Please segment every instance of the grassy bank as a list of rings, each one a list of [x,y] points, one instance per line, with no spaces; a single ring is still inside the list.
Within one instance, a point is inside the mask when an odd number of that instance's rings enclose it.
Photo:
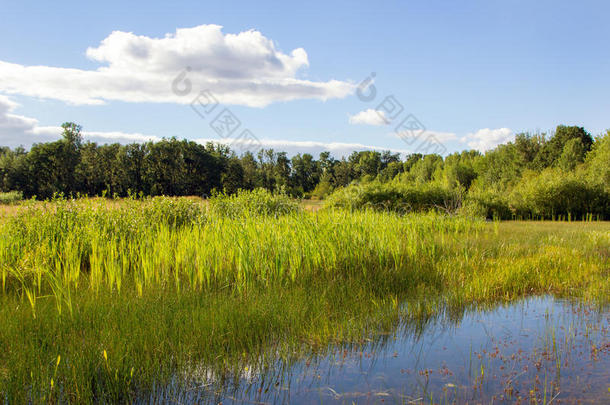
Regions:
[[[488,223],[474,219],[436,214],[402,215],[386,212],[324,209],[316,212],[305,210],[287,200],[260,194],[239,198],[219,196],[206,207],[193,201],[162,198],[109,204],[102,200],[61,201],[25,206],[13,215],[5,217],[0,226],[0,398],[14,402],[128,400],[178,376],[189,376],[202,367],[229,378],[245,367],[261,367],[279,357],[292,358],[307,350],[322,350],[330,344],[357,341],[391,328],[406,317],[417,325],[444,307],[457,315],[468,305],[508,300],[525,295],[549,293],[573,296],[604,303],[610,295],[609,267],[610,225],[596,222]]]

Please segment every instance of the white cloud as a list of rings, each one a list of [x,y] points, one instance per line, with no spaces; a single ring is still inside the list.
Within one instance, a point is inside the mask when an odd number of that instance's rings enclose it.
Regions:
[[[368,109],[358,113],[354,115],[349,116],[349,123],[353,124],[376,125],[374,126],[386,125],[390,124],[390,120],[386,116],[384,111],[381,111],[372,109]]]
[[[435,138],[441,142],[445,142],[455,140],[459,137],[454,133],[448,132],[428,131],[426,132],[434,136]]]
[[[299,99],[318,99],[322,100],[345,97],[354,91],[355,85],[344,81],[332,80],[324,82],[297,79],[297,70],[310,65],[305,49],[298,48],[286,54],[276,49],[274,42],[257,31],[252,30],[234,34],[224,34],[220,25],[203,25],[190,28],[182,28],[161,38],[153,38],[115,30],[96,47],[88,48],[86,53],[89,58],[104,65],[95,70],[85,70],[69,68],[44,66],[26,66],[0,61],[0,90],[6,93],[61,100],[72,104],[102,104],[112,99],[129,102],[164,102],[189,104],[200,90],[210,90],[221,103],[259,107],[275,102]],[[179,91],[174,91],[172,85],[176,78],[175,86]]]
[[[371,150],[383,151],[389,150],[395,153],[407,154],[416,152],[421,143],[432,135],[440,144],[457,139],[456,133],[427,131],[421,137],[421,142],[408,145],[406,149],[385,147],[355,143],[300,141],[261,139],[259,145],[250,149],[265,148],[272,148],[278,151],[284,151],[291,155],[298,153],[310,153],[315,156],[323,151],[329,151],[336,157],[348,156],[352,151]],[[0,146],[7,146],[14,147],[22,145],[28,147],[37,142],[45,142],[57,140],[61,137],[62,128],[55,126],[40,126],[37,119],[15,114],[14,111],[19,105],[5,96],[0,95]],[[509,128],[490,129],[486,128],[467,135],[459,139],[471,148],[484,151],[494,148],[499,144],[511,141],[514,137],[513,133]],[[94,141],[100,143],[125,143],[155,141],[161,140],[162,136],[137,133],[129,133],[118,131],[83,131],[83,135],[86,140]],[[224,143],[231,145],[232,139],[221,140],[210,138],[202,138],[194,140],[201,143],[212,142]],[[239,144],[231,146],[239,153]]]
[[[7,96],[0,95],[0,146],[8,146],[12,147],[23,146],[28,147],[37,142],[45,142],[54,141],[61,138],[62,128],[57,126],[40,126],[36,119],[15,114],[13,112],[19,105],[11,100]],[[160,140],[161,138],[153,136],[136,133],[112,132],[88,131],[83,131],[83,135],[85,139],[104,143],[111,142],[144,142],[150,140]]]
[[[51,127],[40,127],[36,119],[14,114],[13,112],[19,105],[8,98],[0,94],[0,145],[14,147],[23,144],[31,144],[33,138],[39,141],[52,140],[52,135],[55,130]]]
[[[12,113],[19,105],[8,98],[7,96],[0,95],[0,136],[11,131],[23,131],[31,128],[37,124],[37,120],[30,118],[18,115]]]
[[[54,141],[61,138],[62,128],[54,126],[40,126],[36,119],[14,114],[14,110],[19,106],[7,97],[0,94],[0,146],[8,146],[12,147],[21,146],[30,147],[33,143]],[[329,151],[336,157],[346,156],[357,150],[388,150],[388,148],[357,143],[349,143],[305,141],[296,141],[261,139],[259,144],[249,148],[253,150],[264,148],[272,148],[278,151],[285,151],[291,156],[298,153],[310,153],[316,156],[323,151]],[[117,131],[108,132],[102,131],[83,131],[83,137],[87,140],[103,143],[124,143],[154,141],[162,140],[160,136],[137,133],[128,133]],[[225,139],[202,138],[194,140],[203,144],[209,142],[224,143],[229,145],[239,153],[239,144],[231,145],[232,139]],[[408,153],[408,150],[392,149],[392,152]]]
[[[492,129],[486,128],[478,130],[474,133],[470,133],[461,139],[462,142],[466,143],[470,148],[478,150],[482,152],[492,149],[498,145],[511,141],[514,137],[513,131],[508,128],[504,128]]]
[[[261,139],[258,145],[250,147],[249,150],[253,151],[261,148],[268,149],[273,149],[278,152],[286,152],[290,156],[300,153],[308,153],[315,156],[324,151],[329,151],[335,158],[346,157],[355,151],[383,151],[388,150],[394,153],[407,154],[412,152],[406,149],[400,149],[355,143],[328,142],[308,141],[277,140],[265,139]],[[201,138],[194,141],[201,143],[214,142],[228,144],[237,154],[241,153],[239,144],[232,145],[232,139],[221,140],[215,139]]]
[[[100,143],[112,143],[116,142],[121,143],[137,143],[151,141],[159,141],[163,138],[153,135],[149,135],[138,133],[128,133],[117,131],[104,132],[102,131],[83,131],[83,137],[88,140]]]

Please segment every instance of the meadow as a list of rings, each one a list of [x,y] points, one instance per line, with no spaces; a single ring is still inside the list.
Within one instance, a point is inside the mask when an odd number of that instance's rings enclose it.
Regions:
[[[308,210],[292,198],[259,190],[232,196],[219,195],[206,202],[187,198],[60,199],[44,202],[25,202],[2,212],[0,229],[0,401],[10,403],[35,402],[130,402],[168,383],[188,384],[189,377],[203,366],[221,387],[237,380],[244,367],[268,368],[279,359],[288,363],[309,353],[365,341],[406,321],[415,327],[441,312],[457,319],[467,310],[536,295],[571,297],[605,308],[610,296],[610,223],[593,221],[487,222],[479,218],[430,212],[418,214],[327,206]]]

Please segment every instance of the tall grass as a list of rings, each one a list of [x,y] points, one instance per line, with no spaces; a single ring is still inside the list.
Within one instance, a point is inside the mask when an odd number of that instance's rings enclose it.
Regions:
[[[426,317],[443,307],[455,312],[475,302],[488,302],[539,293],[573,294],[605,302],[610,294],[608,268],[610,233],[606,224],[545,224],[487,224],[478,220],[432,213],[403,215],[373,210],[349,211],[333,208],[314,212],[304,211],[283,196],[258,192],[214,197],[208,205],[185,199],[159,198],[112,203],[102,200],[62,200],[27,205],[0,223],[0,397],[13,402],[50,402],[129,401],[156,383],[168,381],[185,370],[195,370],[201,365],[232,371],[256,359],[299,352],[303,347],[322,348],[330,342],[358,340],[381,329],[393,328],[400,316]]]
[[[209,201],[209,213],[221,216],[238,217],[242,216],[263,215],[277,216],[292,213],[297,213],[301,208],[298,201],[292,198],[283,192],[273,194],[264,188],[259,188],[251,191],[240,190],[235,194],[230,195],[222,193],[214,195]]]
[[[34,291],[38,294],[83,286],[96,293],[103,288],[120,291],[126,283],[134,287],[140,296],[147,287],[169,287],[177,289],[210,290],[225,288],[240,290],[255,286],[268,287],[292,283],[298,280],[327,280],[354,276],[370,278],[374,286],[390,283],[413,283],[432,274],[426,270],[440,257],[441,247],[434,243],[425,243],[435,234],[453,235],[480,231],[481,223],[461,218],[450,218],[432,214],[405,217],[390,213],[327,211],[315,215],[302,212],[290,205],[279,204],[249,211],[234,209],[240,197],[212,199],[207,215],[198,204],[184,200],[157,198],[141,202],[128,200],[118,208],[109,208],[102,202],[62,201],[29,207],[2,225],[2,288],[5,292]]]
[[[23,200],[23,193],[20,191],[11,191],[7,192],[0,192],[0,204],[8,205],[10,204],[14,204],[22,200]]]

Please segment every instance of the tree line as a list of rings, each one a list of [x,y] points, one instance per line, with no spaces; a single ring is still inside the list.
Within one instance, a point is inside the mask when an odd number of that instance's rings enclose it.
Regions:
[[[336,159],[328,152],[321,152],[317,159],[307,152],[289,158],[285,152],[263,149],[254,154],[247,152],[239,156],[222,144],[208,143],[204,145],[189,140],[166,139],[156,142],[100,145],[94,142],[84,142],[79,124],[64,123],[62,137],[59,141],[34,144],[28,151],[23,148],[0,147],[0,192],[19,191],[26,197],[48,198],[56,194],[125,196],[131,193],[178,196],[189,195],[205,196],[217,191],[231,194],[240,189],[264,188],[271,191],[282,190],[293,196],[323,198],[336,190],[353,184],[398,182],[411,185],[433,185],[459,192],[483,205],[485,209],[503,210],[502,203],[514,213],[516,201],[521,199],[521,206],[527,206],[529,200],[561,199],[603,199],[610,190],[610,132],[594,138],[583,127],[559,125],[553,133],[517,133],[515,140],[484,153],[472,150],[451,154],[447,156],[412,154],[402,158],[398,153],[370,151],[354,152],[346,158]],[[554,195],[561,186],[572,187],[572,195]],[[608,205],[607,200],[595,204]],[[554,184],[555,190],[547,189]]]

